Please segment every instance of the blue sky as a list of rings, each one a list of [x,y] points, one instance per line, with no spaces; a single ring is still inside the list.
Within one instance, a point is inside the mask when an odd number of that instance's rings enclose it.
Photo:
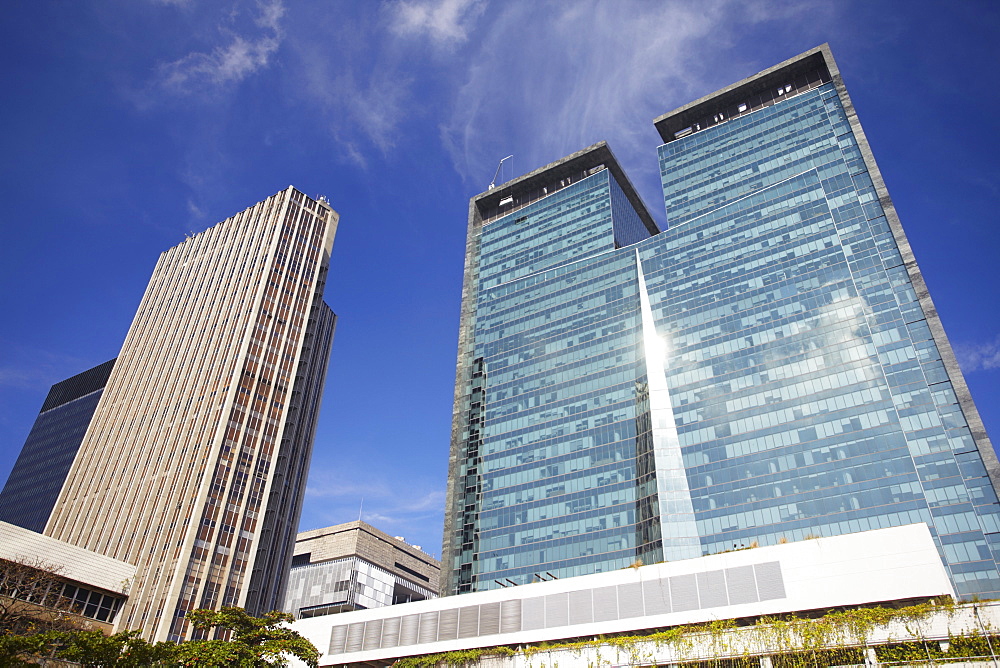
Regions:
[[[486,189],[500,158],[513,153],[503,176],[518,175],[606,138],[658,220],[664,218],[652,118],[825,41],[830,43],[989,432],[1000,440],[1000,81],[1000,5],[992,2],[813,2],[573,0],[520,2],[493,0],[36,0],[7,6],[0,27],[0,214],[4,232],[0,258],[0,480],[6,479],[50,384],[116,356],[160,251],[291,184],[311,194],[325,194],[341,215],[326,300],[340,314],[301,527],[315,528],[358,518],[439,554],[468,198]]]

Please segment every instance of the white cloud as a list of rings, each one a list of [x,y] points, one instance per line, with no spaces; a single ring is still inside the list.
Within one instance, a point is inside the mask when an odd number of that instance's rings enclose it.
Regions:
[[[962,370],[966,374],[982,370],[991,370],[1000,368],[1000,334],[991,342],[973,344],[963,343],[954,345],[954,351]]]
[[[219,86],[239,82],[260,69],[267,66],[272,56],[278,49],[284,36],[281,26],[281,19],[285,10],[281,0],[267,0],[258,3],[259,16],[253,21],[265,34],[253,35],[230,34],[228,43],[216,47],[210,52],[194,52],[160,67],[159,86],[172,93],[185,95],[200,92],[214,92]]]
[[[451,45],[464,42],[468,39],[472,24],[483,12],[486,5],[485,0],[401,0],[388,7],[392,15],[391,26],[394,32],[401,35],[425,36],[440,45]]]
[[[405,104],[410,84],[408,79],[387,69],[378,69],[363,83],[358,83],[352,75],[346,75],[338,77],[333,88],[333,94],[341,98],[342,102],[351,118],[369,140],[385,155],[395,144],[398,125],[402,116],[405,112]]]
[[[45,390],[54,383],[81,372],[94,365],[77,357],[48,351],[10,341],[0,341],[9,359],[18,361],[0,364],[0,387],[21,389],[33,391]]]
[[[315,456],[307,489],[301,524],[303,530],[328,526],[356,520],[359,514],[364,521],[393,535],[404,535],[410,542],[420,544],[429,554],[438,554],[441,539],[445,494],[443,481],[407,478],[403,481],[390,477],[399,474],[388,471],[373,473],[363,461],[353,461],[339,453],[335,462],[323,459],[322,454]]]
[[[307,36],[300,33],[288,43],[298,60],[295,71],[305,80],[295,89],[318,110],[316,116],[328,124],[330,135],[339,145],[345,158],[363,168],[367,167],[372,145],[384,156],[394,148],[399,136],[399,126],[408,111],[407,106],[411,99],[412,77],[393,55],[381,50],[371,50],[368,45],[379,42],[378,28],[359,20],[341,17],[338,25],[322,24],[322,28]]]
[[[188,210],[192,217],[197,219],[201,219],[205,217],[205,211],[200,207],[190,198],[187,198],[187,206]]]
[[[474,185],[485,187],[500,157],[513,153],[520,171],[528,171],[605,138],[624,164],[634,157],[642,165],[625,164],[634,179],[656,179],[656,167],[648,148],[658,142],[651,122],[656,116],[753,71],[732,49],[733,33],[770,16],[753,3],[711,0],[702,3],[580,0],[571,3],[555,2],[505,4],[489,22],[489,29],[470,36],[465,77],[440,132],[459,173]],[[808,12],[808,4],[802,3],[799,14]]]

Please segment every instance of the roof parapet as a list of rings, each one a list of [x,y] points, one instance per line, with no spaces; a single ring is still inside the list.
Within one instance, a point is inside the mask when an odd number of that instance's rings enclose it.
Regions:
[[[623,191],[650,234],[658,234],[660,230],[641,198],[605,141],[601,141],[586,148],[479,194],[472,199],[473,206],[485,223],[513,212],[605,168],[609,170]]]
[[[653,123],[665,144],[729,119],[768,106],[799,92],[803,92],[833,80],[839,73],[828,44],[825,43],[774,66],[660,116]]]

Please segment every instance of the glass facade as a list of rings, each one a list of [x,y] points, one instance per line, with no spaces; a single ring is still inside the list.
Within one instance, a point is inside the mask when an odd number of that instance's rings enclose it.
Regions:
[[[0,493],[0,520],[40,533],[43,531],[94,413],[115,361],[111,360],[105,363],[52,386],[3,489]]]
[[[683,109],[661,127],[659,163],[669,229],[659,234],[632,234],[639,212],[624,213],[619,181],[606,169],[557,191],[470,228],[450,492],[444,554],[446,594],[619,568],[637,561],[673,560],[745,547],[921,522],[930,526],[959,595],[999,597],[1000,506],[984,460],[996,461],[988,440],[973,438],[971,400],[958,371],[942,361],[943,335],[914,288],[915,264],[903,262],[909,247],[875,182],[880,180],[831,59],[818,63],[814,55]]]
[[[660,525],[657,517],[648,409],[636,403],[637,384],[644,382],[644,357],[640,351],[642,323],[635,256],[623,247],[650,236],[652,223],[644,209],[624,192],[615,171],[605,167],[611,152],[588,155],[576,178],[550,178],[539,198],[488,219],[476,241],[479,251],[474,267],[475,321],[468,353],[472,373],[460,411],[467,421],[458,481],[463,531],[454,539],[461,552],[455,559],[463,591],[627,567],[639,558],[662,560]]]
[[[660,146],[659,159],[670,228],[640,250],[649,288],[659,298],[653,312],[668,351],[668,382],[703,550],[710,553],[758,542],[763,544],[919,522],[931,525],[960,595],[994,597],[1000,592],[996,561],[1000,524],[997,499],[910,280],[833,82]]]

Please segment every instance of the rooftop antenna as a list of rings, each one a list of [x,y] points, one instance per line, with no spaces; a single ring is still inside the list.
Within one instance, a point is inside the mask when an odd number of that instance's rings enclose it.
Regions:
[[[495,188],[496,182],[501,170],[503,164],[506,160],[514,158],[512,154],[501,159],[498,165],[492,181],[489,185],[488,189],[491,190]]]

